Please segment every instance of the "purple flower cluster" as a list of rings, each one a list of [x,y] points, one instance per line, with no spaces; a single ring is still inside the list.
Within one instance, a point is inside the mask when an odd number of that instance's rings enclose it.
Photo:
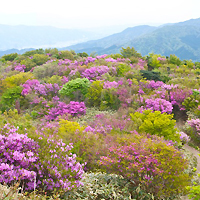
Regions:
[[[56,83],[53,84],[49,83],[40,84],[39,81],[34,79],[35,80],[28,80],[21,86],[23,86],[22,95],[27,95],[33,92],[38,95],[42,95],[45,96],[49,95],[49,93],[55,94],[60,90],[60,86]]]
[[[173,109],[173,108],[172,104],[168,101],[164,99],[158,98],[154,99],[148,99],[145,101],[146,105],[146,108],[154,111],[161,111],[161,113],[167,112],[165,113],[171,114]]]
[[[153,80],[149,81],[148,79],[146,87],[150,89],[157,89],[163,86],[165,84],[161,81],[156,81],[156,82]]]
[[[158,57],[157,60],[161,61],[165,61],[166,59],[167,58]]]
[[[11,184],[20,179],[22,182],[26,182],[28,186],[29,185],[34,182],[36,175],[35,171],[33,171],[32,163],[37,163],[38,159],[37,151],[39,147],[36,142],[32,139],[28,138],[27,135],[19,134],[17,133],[18,129],[8,124],[5,124],[5,125],[1,131],[0,138],[0,174],[1,174],[0,178],[0,182],[2,183]],[[33,189],[33,187],[29,187],[29,189]]]
[[[119,84],[119,83],[115,81],[111,82],[109,81],[105,81],[103,87],[104,89],[117,88],[118,88]]]
[[[97,59],[102,59],[106,57],[108,55],[106,54],[102,55],[96,56]]]
[[[51,108],[46,112],[48,113],[45,117],[49,120],[53,120],[57,118],[58,116],[69,115],[67,114],[74,116],[72,117],[77,116],[84,115],[86,112],[86,107],[84,103],[85,102],[80,102],[70,101],[70,103],[68,104],[66,104],[63,102],[58,101],[58,104],[52,108]]]
[[[102,75],[109,72],[109,68],[106,66],[100,66],[96,67],[92,67],[88,69],[87,68],[84,72],[83,71],[81,76],[88,79],[88,80],[92,81],[96,80],[100,80],[100,79]]]
[[[110,62],[117,62],[117,60],[112,58],[108,58],[106,59],[105,60],[105,61]]]
[[[68,152],[73,148],[72,144],[67,145],[60,140],[57,140],[39,137],[37,143],[32,139],[27,137],[27,135],[17,133],[18,129],[6,123],[1,131],[0,138],[0,182],[10,185],[20,180],[21,186],[24,187],[24,190],[32,190],[36,188],[44,189],[47,191],[51,191],[55,189],[61,189],[70,190],[75,187],[82,185],[81,181],[83,173],[84,173],[83,169],[84,165],[76,161],[76,155]],[[39,145],[41,142],[41,146]]]
[[[162,88],[168,91],[172,91],[170,90],[178,88],[178,85],[177,84],[175,85],[172,84],[170,85],[165,84],[161,86]]]
[[[183,132],[179,132],[181,141],[186,143],[190,141],[190,138],[187,134]]]
[[[200,136],[200,119],[190,119],[192,120],[188,120],[187,122],[190,126],[194,128],[198,135]]]
[[[27,68],[26,67],[25,65],[17,64],[18,65],[14,66],[14,70],[21,72],[25,72],[23,71]]]

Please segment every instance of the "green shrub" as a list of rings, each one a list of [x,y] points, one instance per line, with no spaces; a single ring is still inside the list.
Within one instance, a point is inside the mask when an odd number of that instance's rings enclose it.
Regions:
[[[162,136],[167,140],[171,140],[175,142],[180,142],[180,136],[177,132],[177,130],[175,127],[176,122],[177,121],[173,120],[173,115],[172,115],[165,113],[161,114],[161,112],[160,111],[156,111],[154,112],[150,110],[144,110],[143,113],[135,112],[134,114],[130,114],[132,119],[136,126],[136,130],[140,133],[148,133],[152,135]]]
[[[3,112],[8,109],[15,107],[15,101],[21,99],[19,98],[23,96],[21,95],[22,89],[22,87],[20,86],[15,86],[17,87],[9,88],[2,94],[2,95],[0,99],[1,99],[0,103],[1,107],[1,111]]]
[[[35,64],[36,62],[36,65],[41,65],[47,62],[49,58],[48,57],[47,55],[39,54],[34,54],[32,60]]]
[[[149,194],[148,194],[139,186],[132,188],[130,182],[129,182],[121,176],[114,174],[109,174],[98,172],[94,173],[87,173],[83,174],[86,176],[82,179],[84,186],[81,187],[71,192],[67,192],[65,195],[66,200],[67,199],[88,199],[92,200],[99,199],[103,199],[130,200],[130,199],[145,200],[143,199],[149,200],[153,199],[153,195]]]
[[[10,54],[9,54],[2,56],[2,59],[5,59],[5,61],[12,61],[19,55],[16,53],[12,53]]]
[[[61,51],[57,54],[57,58],[60,59],[65,59],[74,60],[74,55],[72,54],[73,53],[67,50],[63,50],[65,51]]]
[[[194,89],[192,95],[191,95],[187,98],[186,98],[182,104],[184,105],[186,110],[188,111],[193,110],[195,111],[200,104],[200,92],[195,90]]]
[[[119,64],[117,67],[117,75],[120,76],[125,76],[123,75],[131,70],[131,66],[126,64]]]
[[[104,89],[102,90],[101,99],[100,109],[102,110],[111,109],[115,110],[119,109],[121,101],[120,103],[120,101],[117,94],[117,89],[115,88],[110,88],[108,89]]]
[[[57,75],[59,74],[60,76],[59,71],[60,70],[61,70],[65,68],[65,67],[64,65],[62,69],[62,66],[59,66],[58,68],[57,62],[53,62],[51,63],[47,63],[41,66],[36,67],[33,71],[34,76],[38,79],[42,79],[42,78],[46,77],[48,78],[54,76],[52,75]],[[61,74],[62,76],[62,73]]]
[[[29,51],[27,51],[23,54],[21,55],[28,56],[32,56],[36,54],[44,54],[44,50],[42,48],[38,49]]]
[[[72,100],[76,100],[76,101],[84,99],[90,86],[90,81],[86,78],[79,78],[72,80],[63,85],[62,89],[59,92],[61,95],[69,97]]]
[[[94,106],[96,107],[100,106],[101,100],[101,93],[103,89],[103,82],[98,80],[93,82],[92,83],[89,88],[87,93],[86,96],[88,103],[90,106]]]
[[[131,47],[123,48],[122,46],[122,50],[120,50],[121,55],[125,58],[131,58],[132,56],[140,58],[142,57],[140,53],[137,52],[134,48],[135,47],[129,48]]]
[[[188,194],[189,199],[198,200],[200,199],[200,185],[196,185],[198,186],[190,186],[186,187],[189,192],[189,196]]]
[[[173,64],[179,66],[181,65],[181,61],[177,56],[170,54],[170,56],[168,60],[169,64]]]
[[[30,79],[34,79],[34,77],[32,73],[28,72],[28,73],[21,72],[17,74],[9,77],[7,77],[3,80],[2,81],[2,87],[3,91],[7,90],[8,88],[12,88],[17,86],[21,86],[20,85],[25,83],[26,81]]]
[[[49,83],[53,84],[57,83],[60,87],[62,84],[62,80],[61,82],[62,78],[63,77],[56,75],[51,76],[53,77],[47,77],[43,78],[43,80],[45,83]]]

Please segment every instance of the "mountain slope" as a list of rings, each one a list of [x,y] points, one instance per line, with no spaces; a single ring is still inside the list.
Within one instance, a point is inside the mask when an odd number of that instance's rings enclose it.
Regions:
[[[200,61],[200,18],[198,19],[194,19],[170,25],[166,25],[158,27],[154,27],[142,26],[130,28],[120,33],[112,35],[108,37],[102,39],[79,44],[68,47],[68,49],[72,49],[78,52],[84,51],[91,54],[91,51],[95,51],[99,54],[109,53],[119,53],[122,46],[123,47],[132,46],[139,52],[143,55],[146,55],[151,52],[158,53],[167,56],[171,54],[175,54],[182,59],[192,59],[195,61]],[[146,28],[142,32],[140,28]]]
[[[79,50],[97,48],[97,49],[100,48],[101,49],[108,48],[114,45],[118,45],[123,44],[129,42],[129,41],[138,37],[152,32],[158,28],[156,27],[145,25],[141,25],[143,26],[138,26],[130,28],[128,28],[123,31],[119,33],[114,34],[98,40],[94,40],[82,43],[75,45],[69,46],[71,47],[61,48],[64,49],[68,49]]]

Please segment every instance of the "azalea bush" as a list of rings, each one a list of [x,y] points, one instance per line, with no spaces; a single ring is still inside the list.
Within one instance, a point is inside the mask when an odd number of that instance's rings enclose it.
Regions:
[[[65,190],[71,190],[75,187],[79,187],[81,183],[82,174],[84,173],[83,169],[83,165],[76,161],[76,155],[70,153],[71,149],[73,148],[72,144],[67,145],[60,140],[51,137],[51,139],[45,137],[45,132],[44,130],[43,135],[39,136],[35,135],[34,140],[28,137],[27,134],[19,134],[17,128],[6,123],[1,132],[1,140],[0,163],[1,161],[0,168],[1,173],[0,182],[2,183],[6,183],[7,185],[11,185],[17,181],[20,181],[20,185],[26,190],[32,190],[36,188],[40,190],[48,191],[50,192],[54,190],[60,191]]]
[[[135,186],[140,184],[145,187],[145,191],[152,193],[156,197],[164,199],[168,197],[172,197],[178,195],[181,191],[184,192],[186,187],[189,183],[190,179],[189,175],[185,173],[185,169],[187,169],[187,160],[183,157],[182,153],[166,142],[158,137],[149,137],[136,135],[132,135],[127,138],[125,137],[118,140],[118,145],[112,146],[109,149],[109,154],[101,157],[100,164],[104,166],[107,172],[116,174],[121,175],[125,178],[129,180]]]

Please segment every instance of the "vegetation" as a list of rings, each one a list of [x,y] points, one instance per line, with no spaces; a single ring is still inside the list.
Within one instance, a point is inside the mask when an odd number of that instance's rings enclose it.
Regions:
[[[200,148],[200,110],[199,65],[191,60],[182,60],[174,55],[167,57],[151,53],[144,58],[132,47],[122,48],[121,54],[89,56],[84,52],[77,54],[73,51],[59,51],[55,49],[41,49],[28,51],[22,55],[8,55],[2,59],[0,81],[1,90],[0,101],[0,148],[0,198],[43,199],[129,199],[147,200],[178,199],[180,196],[188,194],[190,198],[199,199],[199,186],[200,180],[195,170],[196,164],[195,159],[183,149],[185,142]]]

